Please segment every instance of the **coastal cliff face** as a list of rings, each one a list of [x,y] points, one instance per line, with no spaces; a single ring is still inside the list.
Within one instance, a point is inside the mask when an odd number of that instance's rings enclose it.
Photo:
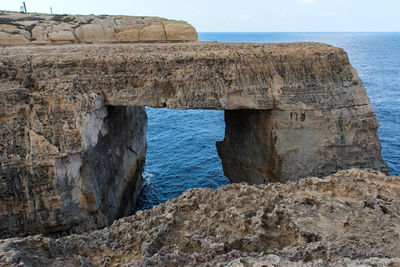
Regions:
[[[178,21],[155,17],[110,16],[106,15],[94,16],[96,15],[56,15],[32,13],[0,12],[0,46],[27,45],[52,45],[78,43],[106,43],[157,42],[181,42],[194,41],[198,39],[196,30],[189,23],[182,21]]]
[[[388,168],[381,156],[381,148],[377,133],[378,124],[375,114],[368,104],[347,107],[306,109],[272,110],[245,110],[225,111],[226,128],[224,141],[217,143],[218,152],[222,162],[225,175],[233,182],[244,182],[258,184],[273,182],[286,182],[312,176],[323,177],[341,170],[353,168],[370,168],[388,173]]]
[[[108,107],[104,105],[104,99],[100,94],[82,92],[77,88],[69,87],[62,91],[57,90],[42,92],[23,88],[17,83],[1,89],[0,103],[2,107],[1,116],[0,174],[1,178],[0,189],[0,238],[39,233],[66,232],[81,232],[109,225],[114,219],[130,214],[134,206],[138,190],[141,184],[141,175],[145,159],[147,118],[144,107]]]
[[[107,228],[89,233],[54,239],[39,235],[31,237],[0,240],[0,264],[11,266],[31,265],[36,266],[217,266],[385,266],[398,266],[400,262],[400,240],[399,236],[400,214],[400,177],[388,177],[383,174],[369,170],[350,170],[340,172],[324,179],[308,178],[296,183],[260,185],[230,184],[217,190],[205,189],[193,189],[150,210],[138,212],[135,216],[123,218]]]
[[[209,109],[232,110],[243,109],[266,110],[320,110],[327,112],[333,108],[337,108],[369,105],[369,100],[356,71],[352,67],[344,50],[329,45],[316,43],[260,44],[234,44],[195,42],[189,43],[143,44],[111,44],[5,47],[0,50],[3,81],[10,81],[21,84],[25,81],[30,88],[46,92],[57,89],[62,90],[69,86],[79,86],[83,91],[103,94],[106,105],[121,106],[138,106],[165,107],[176,109]]]
[[[263,75],[267,72],[271,82],[267,91],[272,106],[263,110],[255,110],[247,106],[240,110],[225,110],[226,129],[224,142],[217,142],[218,153],[221,158],[225,175],[233,182],[248,182],[256,184],[281,181],[282,182],[312,176],[322,177],[348,168],[371,168],[388,173],[388,168],[381,156],[381,148],[377,133],[378,124],[374,112],[370,106],[366,91],[354,68],[350,64],[346,54],[343,50],[322,46],[324,50],[318,51],[289,47],[281,54],[270,53],[268,57],[271,63],[269,71],[262,70]]]
[[[387,171],[387,167],[380,154],[380,146],[376,135],[377,123],[364,88],[356,72],[350,65],[346,54],[342,49],[319,43],[270,44],[228,44],[195,42],[191,43],[146,44],[106,44],[51,46],[15,46],[0,48],[0,157],[1,163],[0,201],[1,237],[50,232],[79,232],[108,225],[116,218],[126,215],[132,209],[140,183],[146,147],[145,135],[146,119],[143,106],[164,107],[179,109],[226,109],[226,138],[218,147],[225,173],[232,182],[242,181],[253,183],[296,180],[304,176],[329,174],[343,168],[366,167]]]

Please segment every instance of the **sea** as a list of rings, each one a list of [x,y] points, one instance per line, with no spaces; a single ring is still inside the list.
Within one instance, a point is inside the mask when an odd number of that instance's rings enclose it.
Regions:
[[[177,197],[187,190],[193,188],[210,188],[215,189],[230,182],[224,175],[220,160],[217,153],[215,143],[223,139],[225,127],[223,111],[207,110],[178,110],[146,108],[148,116],[148,127],[147,136],[148,146],[145,166],[143,175],[144,181],[138,200],[137,210],[148,209],[171,198]],[[237,32],[221,33],[212,33],[200,32],[199,41],[240,42],[265,43],[290,42],[322,42],[343,48],[347,51],[351,63],[356,69],[366,89],[379,123],[378,135],[382,146],[382,156],[389,165],[391,175],[396,176],[400,174],[400,33],[241,33]]]

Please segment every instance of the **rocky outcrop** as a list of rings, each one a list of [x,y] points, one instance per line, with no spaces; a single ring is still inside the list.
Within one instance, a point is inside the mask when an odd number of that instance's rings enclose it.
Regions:
[[[111,227],[81,235],[74,235],[57,239],[47,238],[40,235],[31,237],[0,240],[0,264],[14,266],[29,265],[40,266],[75,266],[79,265],[92,266],[182,266],[252,266],[256,264],[270,266],[314,266],[318,264],[336,266],[357,266],[362,264],[370,266],[397,266],[400,262],[400,242],[398,226],[400,225],[400,177],[389,177],[374,171],[351,170],[340,172],[324,179],[309,178],[296,183],[251,186],[243,184],[231,184],[217,190],[203,189],[189,190],[181,196],[151,209],[117,221]]]
[[[322,44],[309,43],[287,44],[238,44],[193,43],[187,44],[89,46],[91,47],[21,48],[11,50],[23,55],[34,53],[33,59],[15,57],[9,49],[4,49],[4,57],[11,59],[6,68],[29,62],[35,70],[32,80],[40,90],[46,91],[61,85],[76,83],[85,90],[98,92],[104,95],[106,103],[110,105],[166,107],[178,109],[194,108],[235,110],[226,114],[226,134],[225,141],[217,145],[226,176],[233,182],[242,181],[256,183],[271,181],[285,181],[294,177],[325,176],[342,169],[367,167],[387,172],[388,168],[382,159],[377,134],[378,124],[365,90],[356,72],[352,67],[345,52],[341,49]],[[49,65],[59,70],[47,75]],[[20,79],[30,73],[24,73]]]
[[[246,182],[256,184],[272,182],[287,182],[311,176],[323,177],[341,170],[353,168],[371,168],[389,173],[386,163],[382,160],[380,143],[377,134],[378,123],[372,108],[368,105],[359,105],[324,109],[290,108],[286,110],[243,110],[225,111],[225,119],[226,125],[224,142],[217,142],[218,152],[222,162],[225,175],[233,182]]]
[[[101,95],[89,92],[85,93],[77,88],[69,87],[62,91],[41,92],[24,88],[11,86],[7,88],[2,88],[0,101],[2,107],[0,119],[2,141],[0,147],[0,222],[0,238],[38,233],[81,232],[109,225],[116,218],[131,214],[142,179],[141,175],[145,159],[147,118],[143,107],[108,107],[104,105],[104,99]]]
[[[187,22],[171,20],[155,17],[110,16],[106,15],[94,16],[96,15],[56,15],[32,13],[0,12],[0,46],[25,45],[63,44],[80,43],[110,43],[133,42],[186,42],[195,41],[198,39],[196,30]]]
[[[175,43],[171,44],[112,44],[8,47],[0,49],[0,162],[1,166],[0,203],[1,236],[20,235],[32,233],[70,231],[105,226],[115,218],[128,214],[134,204],[135,191],[140,183],[140,174],[144,159],[146,121],[143,106],[164,107],[179,109],[226,109],[226,140],[218,145],[225,173],[233,181],[244,181],[252,183],[294,180],[310,175],[322,175],[353,167],[370,168],[387,172],[387,167],[380,154],[380,145],[376,135],[377,123],[364,88],[343,49],[316,43],[264,44]]]

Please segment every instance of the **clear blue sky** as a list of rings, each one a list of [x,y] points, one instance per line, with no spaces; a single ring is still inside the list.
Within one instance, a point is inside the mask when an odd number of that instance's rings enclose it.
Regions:
[[[278,32],[287,31],[315,31],[319,32],[332,31],[400,31],[400,0],[271,0],[164,0],[88,0],[26,0],[28,12],[50,12],[50,5],[55,13],[82,14],[113,14],[124,15],[157,16],[188,21],[200,32],[212,31],[216,32],[220,31],[267,32],[274,31]],[[18,11],[22,1],[10,0],[1,0],[0,9]]]

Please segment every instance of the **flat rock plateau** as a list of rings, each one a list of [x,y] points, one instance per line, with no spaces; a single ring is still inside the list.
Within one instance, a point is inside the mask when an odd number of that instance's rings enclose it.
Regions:
[[[55,239],[39,235],[22,238],[13,238],[0,241],[0,265],[17,266],[226,266],[400,266],[400,177],[389,177],[377,171],[353,169],[339,172],[324,179],[316,178],[308,178],[295,183],[262,185],[230,184],[217,190],[205,189],[192,189],[180,196],[156,207],[116,221],[110,227],[80,235],[73,235]]]
[[[55,15],[34,13],[27,13],[5,12],[0,12],[0,46],[29,45],[55,45],[77,43],[94,43],[161,42],[185,42],[197,40],[197,33],[193,26],[183,21],[170,20],[156,17],[144,17],[96,15],[75,15],[59,14]]]

